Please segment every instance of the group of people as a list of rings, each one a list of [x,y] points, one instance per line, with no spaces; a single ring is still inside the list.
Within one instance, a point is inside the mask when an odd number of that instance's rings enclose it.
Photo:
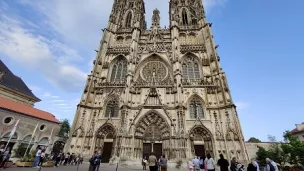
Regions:
[[[189,171],[198,171],[202,170],[207,171],[215,171],[216,165],[220,167],[220,171],[245,171],[245,167],[241,163],[240,164],[234,156],[231,161],[229,165],[228,159],[227,161],[222,154],[220,154],[220,158],[216,164],[214,159],[212,158],[210,154],[207,154],[207,157],[196,157],[192,160],[188,160],[188,165]],[[266,158],[267,167],[266,165],[265,170],[266,171],[279,171],[277,164],[272,160],[268,158]],[[248,163],[247,171],[260,171],[260,168],[258,162],[254,159],[253,158],[249,164]]]
[[[83,162],[83,158],[81,154],[77,155],[73,153],[72,154],[70,153],[66,153],[66,154],[61,151],[59,153],[55,153],[51,154],[51,159],[56,162],[55,163],[54,167],[58,167],[60,165],[66,166],[67,165],[73,165],[82,164]]]
[[[143,170],[147,170],[147,166],[149,167],[150,171],[167,171],[167,160],[165,156],[165,155],[160,156],[159,160],[158,158],[157,160],[156,156],[152,153],[147,160],[146,157],[144,157],[142,162],[143,168]]]
[[[8,163],[11,156],[11,148],[9,147],[5,149],[5,145],[2,144],[0,147],[0,168],[4,168],[2,169],[6,168],[7,164]]]
[[[90,166],[89,167],[89,171],[99,171],[99,168],[101,163],[102,155],[100,151],[98,153],[96,150],[90,159],[89,162]]]

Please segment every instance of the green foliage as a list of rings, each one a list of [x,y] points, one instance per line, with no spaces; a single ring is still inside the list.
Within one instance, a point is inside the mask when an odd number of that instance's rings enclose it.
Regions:
[[[271,136],[268,136],[269,141],[273,143],[272,144],[266,151],[266,149],[262,147],[258,147],[258,150],[256,154],[257,155],[257,159],[260,163],[261,167],[266,165],[265,160],[265,158],[269,158],[280,164],[283,167],[283,169],[287,162],[288,163],[295,165],[300,165],[304,166],[304,142],[300,141],[297,137],[292,135],[288,130],[284,134],[284,141],[286,142],[277,143],[275,137]]]
[[[258,139],[254,137],[251,137],[248,141],[248,142],[255,143],[260,143],[262,142]]]
[[[288,159],[289,159],[288,162],[292,164],[296,164],[296,165],[300,164],[304,166],[304,142],[300,141],[297,137],[293,136],[289,131],[286,131],[284,134],[284,138],[286,143],[281,146],[283,147],[281,147],[285,153],[289,156]]]
[[[64,119],[61,123],[61,127],[59,132],[58,135],[59,136],[63,137],[67,136],[70,130],[70,125],[68,119]]]
[[[284,165],[288,162],[289,158],[288,154],[281,148],[281,143],[276,142],[276,140],[274,136],[268,136],[269,141],[273,143],[271,145],[268,150],[262,147],[258,147],[258,150],[256,154],[257,155],[257,159],[259,162],[261,166],[266,166],[266,162],[265,159],[268,158],[269,158],[280,164],[282,166],[286,166]]]

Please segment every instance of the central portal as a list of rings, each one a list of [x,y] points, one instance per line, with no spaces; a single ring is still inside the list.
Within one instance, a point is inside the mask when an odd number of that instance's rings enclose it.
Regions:
[[[170,144],[170,128],[168,124],[164,118],[157,112],[152,110],[140,118],[136,125],[135,130],[135,140],[143,147],[136,151],[136,156],[140,156],[140,158],[144,157],[148,158],[151,154],[152,152],[157,158],[161,158],[159,157],[164,154],[167,156],[169,154]]]
[[[148,158],[151,154],[153,152],[156,157],[159,158],[160,158],[161,155],[162,157],[163,152],[162,143],[144,143],[143,146],[143,157],[146,157],[147,160]]]

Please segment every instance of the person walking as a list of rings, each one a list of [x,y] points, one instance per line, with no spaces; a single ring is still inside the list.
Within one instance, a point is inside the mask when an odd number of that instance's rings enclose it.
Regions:
[[[167,160],[164,154],[160,160],[159,164],[161,168],[161,171],[167,171]]]
[[[148,160],[149,162],[149,167],[150,171],[157,171],[157,158],[156,157],[152,152],[151,155],[150,155]]]
[[[196,171],[200,171],[200,161],[198,157],[196,155],[192,161],[194,166],[194,170]]]
[[[38,147],[38,150],[37,150],[33,165],[31,166],[34,168],[36,168],[37,167],[39,162],[40,162],[40,158],[42,151],[40,147]]]
[[[217,165],[220,166],[220,171],[229,171],[229,164],[228,160],[225,159],[223,155],[224,154],[220,154],[220,159],[218,161]]]
[[[210,154],[207,154],[206,162],[206,166],[208,171],[215,171],[215,162],[213,158],[212,158]]]

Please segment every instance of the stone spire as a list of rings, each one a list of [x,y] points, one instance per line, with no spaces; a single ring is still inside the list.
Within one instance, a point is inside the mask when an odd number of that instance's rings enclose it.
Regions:
[[[151,28],[155,27],[160,28],[160,11],[156,8],[155,10],[154,8],[152,19],[152,24]]]

